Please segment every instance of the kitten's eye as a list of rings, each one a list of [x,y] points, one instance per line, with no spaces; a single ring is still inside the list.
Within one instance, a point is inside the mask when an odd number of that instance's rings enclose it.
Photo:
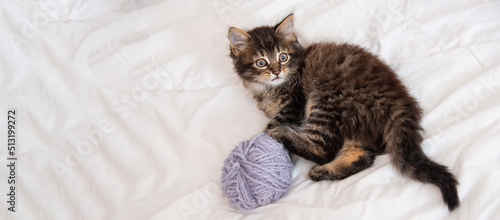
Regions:
[[[255,64],[258,68],[262,68],[266,66],[267,65],[267,61],[263,59],[260,59],[256,61]]]
[[[285,53],[281,53],[279,56],[279,60],[280,62],[284,62],[288,61],[288,55]]]

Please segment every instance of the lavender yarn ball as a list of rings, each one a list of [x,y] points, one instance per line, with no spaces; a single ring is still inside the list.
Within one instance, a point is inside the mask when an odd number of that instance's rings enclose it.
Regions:
[[[265,205],[277,200],[288,190],[291,182],[293,167],[290,157],[286,149],[284,149],[283,145],[264,133],[262,133],[249,140],[241,142],[230,154],[224,162],[222,173],[222,192],[229,200],[231,204],[241,209],[247,210],[256,208],[262,205]]]

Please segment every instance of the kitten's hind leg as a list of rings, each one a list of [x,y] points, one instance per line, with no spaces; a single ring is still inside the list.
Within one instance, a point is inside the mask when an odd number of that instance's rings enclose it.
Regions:
[[[318,165],[313,168],[309,173],[310,178],[315,181],[326,180],[338,180],[343,179],[352,175],[372,165],[373,162],[376,155],[375,153],[365,149],[361,143],[354,141],[347,140],[341,149],[338,153],[335,159],[328,163],[322,165]]]

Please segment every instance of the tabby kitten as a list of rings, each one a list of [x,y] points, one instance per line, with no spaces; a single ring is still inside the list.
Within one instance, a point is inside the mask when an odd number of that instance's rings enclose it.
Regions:
[[[348,44],[316,43],[304,48],[298,43],[293,26],[293,15],[290,15],[274,27],[266,26],[258,27],[246,32],[235,27],[229,30],[230,52],[236,71],[257,102],[259,107],[271,120],[264,132],[285,145],[288,151],[318,164],[308,174],[313,181],[343,179],[372,165],[375,156],[385,153],[389,154],[394,165],[403,174],[422,182],[434,184],[440,188],[444,200],[450,211],[460,206],[456,187],[458,182],[445,166],[433,162],[424,154],[420,146],[422,140],[420,123],[422,112],[416,100],[407,92],[406,88],[391,69],[374,55],[357,46]]]

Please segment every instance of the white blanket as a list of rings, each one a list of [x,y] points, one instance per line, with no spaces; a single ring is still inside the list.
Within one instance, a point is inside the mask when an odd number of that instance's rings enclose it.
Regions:
[[[107,0],[0,1],[0,147],[0,219],[332,219],[499,219],[500,210],[500,1],[463,0],[423,1],[342,0],[330,1],[276,0],[205,0]],[[425,140],[422,147],[430,158],[448,167],[459,180],[460,209],[449,213],[437,187],[403,177],[391,165],[387,155],[378,156],[372,167],[341,181],[312,182],[306,173],[315,164],[294,156],[293,182],[288,192],[278,201],[250,211],[241,211],[231,206],[221,193],[220,174],[224,159],[237,144],[263,131],[268,121],[232,69],[227,34],[229,27],[251,28],[260,25],[273,25],[293,11],[298,39],[305,45],[311,42],[332,41],[356,43],[377,54],[395,70],[424,109]]]

